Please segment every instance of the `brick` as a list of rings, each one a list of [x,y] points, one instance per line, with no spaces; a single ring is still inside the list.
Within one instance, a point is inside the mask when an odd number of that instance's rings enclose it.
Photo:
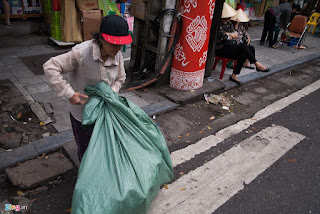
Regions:
[[[258,96],[250,92],[246,92],[241,95],[235,98],[236,101],[244,105],[248,105],[252,103],[253,103],[253,102]]]
[[[33,188],[42,184],[61,175],[70,170],[73,169],[73,165],[69,159],[63,154],[61,152],[57,153],[49,154],[47,158],[39,158],[27,161],[23,163],[16,167],[5,169],[9,179],[13,185],[25,189],[29,188]]]

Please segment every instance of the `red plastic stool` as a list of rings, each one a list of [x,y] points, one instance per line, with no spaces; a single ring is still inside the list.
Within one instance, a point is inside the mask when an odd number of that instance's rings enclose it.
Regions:
[[[223,78],[226,67],[229,61],[233,61],[233,66],[235,67],[237,62],[238,61],[230,58],[225,58],[217,56],[215,56],[214,67],[213,65],[213,69],[214,71],[216,67],[219,60],[223,61],[222,62],[222,66],[220,75],[220,79],[222,79]]]

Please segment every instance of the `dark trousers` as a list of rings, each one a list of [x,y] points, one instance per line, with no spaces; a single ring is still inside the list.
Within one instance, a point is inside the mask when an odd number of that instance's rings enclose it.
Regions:
[[[265,13],[264,18],[264,26],[260,42],[264,42],[266,38],[267,34],[268,34],[269,47],[270,46],[274,45],[273,33],[274,31],[276,20],[276,19],[270,11],[271,10],[267,10]]]
[[[70,114],[70,116],[72,127],[76,142],[78,146],[78,152],[80,163],[87,148],[92,134],[93,128],[87,129],[89,128],[84,128],[81,126],[81,122],[77,120]]]
[[[234,74],[239,74],[246,59],[250,59],[249,60],[251,64],[257,62],[255,58],[255,52],[254,47],[250,46],[248,46],[245,44],[241,43],[241,44],[235,46],[225,47],[218,49],[215,50],[216,55],[221,57],[234,59],[238,61],[237,62],[236,66],[233,71]]]

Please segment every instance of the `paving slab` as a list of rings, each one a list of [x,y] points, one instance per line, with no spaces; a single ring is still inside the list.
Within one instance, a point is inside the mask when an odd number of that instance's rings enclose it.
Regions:
[[[127,98],[129,100],[138,106],[141,107],[151,104],[138,96],[136,94],[135,96],[131,96]]]
[[[46,113],[49,114],[53,113],[53,109],[51,105],[49,103],[45,103],[44,106]]]
[[[254,91],[260,94],[263,94],[268,92],[268,90],[264,88],[258,87],[260,88],[255,88]]]
[[[262,97],[262,100],[266,101],[270,101],[275,100],[278,96],[275,94],[272,94]]]
[[[27,77],[29,78],[24,77],[20,78],[17,78],[21,85],[24,86],[34,85],[35,84],[41,83],[45,82],[39,77],[37,76],[33,76],[31,77]]]
[[[48,91],[37,93],[32,95],[32,97],[36,102],[43,103],[49,103],[55,101],[62,100],[62,98],[57,96],[56,92],[52,90],[49,91]]]
[[[56,120],[56,124],[59,124],[70,125],[71,127],[70,114],[68,111],[67,113],[57,115],[56,116],[54,112],[54,119]]]
[[[57,124],[53,124],[53,126],[57,131],[57,132],[61,133],[72,129],[72,126],[70,125],[61,124],[55,123]]]
[[[66,172],[73,169],[73,165],[69,159],[62,153],[58,151],[58,153],[49,154],[48,156],[27,161],[14,168],[7,168],[6,173],[9,179],[13,185],[24,189],[33,188],[44,183],[49,180],[53,179]]]
[[[4,80],[9,79],[13,76],[12,75],[11,73],[3,72],[1,73],[0,74],[0,80]]]
[[[299,82],[300,81],[299,79],[295,77],[290,77],[291,76],[287,77],[282,77],[278,79],[277,80],[281,82],[290,86],[292,86]]]
[[[33,158],[38,156],[39,155],[37,151],[33,145],[29,144],[27,145],[25,145],[12,150],[6,151],[0,153],[0,173],[3,173],[6,168],[15,166],[17,163],[25,161]]]
[[[150,105],[144,106],[142,108],[146,113],[148,116],[164,114],[165,113],[171,111],[175,109],[180,105],[175,103],[168,100],[166,100],[156,103]]]
[[[56,100],[58,101],[50,102],[51,107],[52,106],[54,113],[54,115],[57,115],[69,113],[67,102],[69,101],[66,100]]]
[[[216,79],[212,82],[208,82],[205,78],[203,85],[204,86],[199,89],[186,91],[182,91],[173,89],[168,86],[164,87],[160,90],[160,94],[161,94],[170,100],[174,102],[179,104],[183,104],[200,101],[200,100],[204,99],[204,94],[207,93],[217,94],[221,93],[226,86],[224,82],[221,81]]]
[[[244,105],[248,105],[254,102],[254,101],[258,96],[250,92],[243,92],[245,93],[241,93],[243,94],[235,98],[235,102],[236,101]]]
[[[40,103],[34,102],[30,103],[29,102],[30,107],[33,112],[38,118],[41,121],[45,123],[43,124],[48,124],[52,122],[51,118],[50,118],[39,104]]]
[[[42,81],[42,82],[26,86],[25,87],[26,91],[27,90],[30,95],[34,94],[48,91],[52,90],[46,83]]]
[[[68,158],[71,159],[74,164],[79,168],[80,166],[80,162],[78,154],[78,147],[76,143],[76,141],[71,141],[67,143],[66,142],[63,146],[63,149]]]

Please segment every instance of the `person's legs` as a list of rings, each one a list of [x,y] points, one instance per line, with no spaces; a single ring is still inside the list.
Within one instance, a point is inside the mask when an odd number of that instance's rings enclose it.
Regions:
[[[244,67],[248,68],[252,68],[252,69],[254,68],[250,66],[251,63],[250,62],[248,58],[247,58],[244,64]],[[255,48],[253,46],[249,45],[248,47],[253,56],[255,56]]]
[[[253,55],[254,57],[255,55],[255,48],[253,46],[249,45],[248,47],[250,51]]]
[[[276,21],[274,16],[273,16],[271,21],[270,22],[269,28],[268,29],[268,33],[269,47],[272,47],[274,44],[274,36],[273,34],[275,29],[275,25]]]
[[[243,51],[243,47],[238,45],[237,46],[225,47],[216,50],[216,55],[219,56],[227,58],[231,58],[237,60],[237,63],[233,71],[232,77],[236,80],[239,81],[236,77],[236,74],[239,74],[246,59],[247,58],[245,53]]]
[[[263,44],[265,41],[267,34],[269,31],[270,26],[272,22],[273,17],[274,17],[270,11],[268,9],[265,13],[264,18],[264,26],[262,34],[260,41],[260,44]],[[269,39],[269,34],[268,37]]]
[[[10,18],[10,5],[8,0],[1,0],[3,1],[5,16],[5,21],[6,25],[10,26],[11,25]]]
[[[92,134],[93,128],[90,129],[86,129],[81,126],[81,122],[77,121],[70,113],[70,116],[72,127],[76,142],[78,146],[78,152],[80,163],[81,161],[83,156],[87,148]]]

